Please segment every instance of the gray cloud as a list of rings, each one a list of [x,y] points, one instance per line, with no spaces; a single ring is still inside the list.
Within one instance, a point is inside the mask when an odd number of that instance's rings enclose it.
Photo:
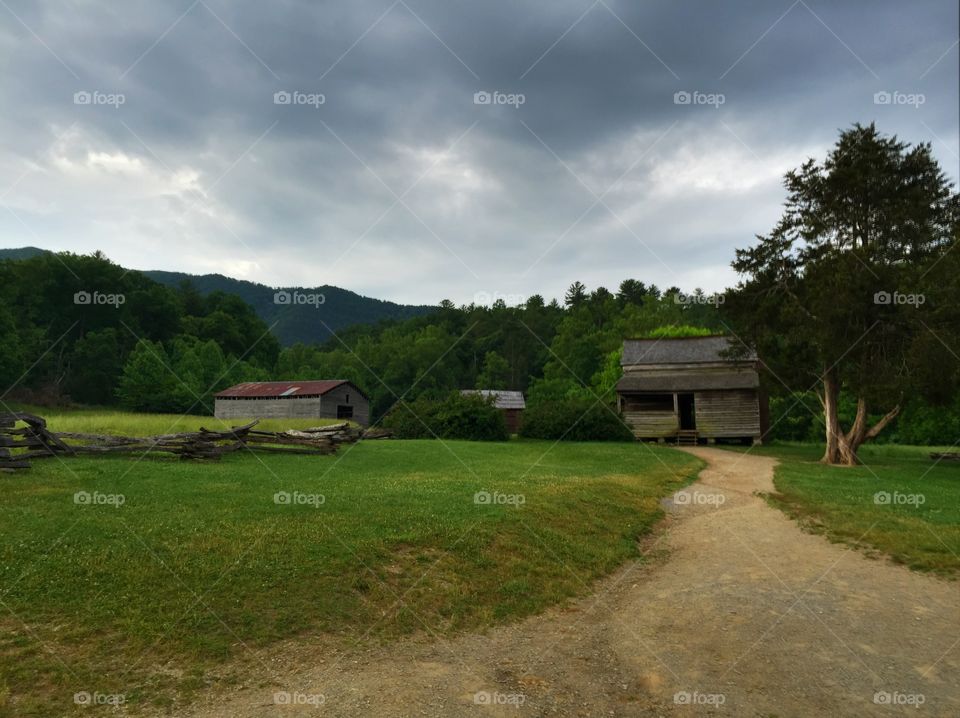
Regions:
[[[476,292],[557,296],[573,280],[612,286],[628,275],[659,284],[717,289],[735,280],[728,266],[734,249],[770,227],[780,213],[782,172],[826,151],[840,128],[869,120],[909,141],[931,141],[948,174],[958,177],[957,5],[949,0],[869,2],[630,3],[616,0],[544,3],[389,2],[236,4],[222,0],[72,4],[7,0],[0,12],[0,55],[5,71],[0,149],[0,228],[3,246],[30,244],[76,251],[101,249],[126,266],[233,274],[275,284],[332,284],[399,301],[471,300]],[[273,104],[277,91],[323,93],[319,106]],[[124,94],[122,106],[73,104],[79,91]],[[473,104],[477,91],[523,94],[521,106]],[[674,104],[676,92],[722,94],[722,105]],[[924,104],[874,104],[877,92],[923,94]]]

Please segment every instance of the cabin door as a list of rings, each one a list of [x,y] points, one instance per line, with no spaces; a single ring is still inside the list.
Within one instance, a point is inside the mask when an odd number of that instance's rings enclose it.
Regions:
[[[694,398],[694,394],[690,393],[681,393],[677,395],[680,426],[680,430],[692,430],[696,429],[696,424]]]

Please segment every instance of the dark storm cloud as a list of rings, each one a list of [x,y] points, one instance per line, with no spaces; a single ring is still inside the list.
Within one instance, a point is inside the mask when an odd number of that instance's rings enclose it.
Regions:
[[[910,141],[931,141],[947,171],[957,176],[957,7],[955,2],[648,2],[340,2],[31,2],[7,0],[0,10],[0,51],[4,72],[0,173],[4,179],[3,245],[34,244],[84,251],[100,248],[129,266],[227,272],[275,283],[333,283],[381,296],[410,301],[470,300],[476,292],[557,294],[573,280],[612,285],[628,274],[664,285],[716,289],[734,280],[727,267],[732,251],[775,222],[783,196],[778,177],[811,154],[822,155],[840,128],[870,120]],[[74,92],[123,93],[121,106],[74,104]],[[522,94],[520,107],[474,104],[477,91]],[[324,95],[323,104],[275,105],[274,92]],[[875,92],[921,97],[923,102],[875,104]],[[690,104],[676,104],[677,92],[689,92]]]

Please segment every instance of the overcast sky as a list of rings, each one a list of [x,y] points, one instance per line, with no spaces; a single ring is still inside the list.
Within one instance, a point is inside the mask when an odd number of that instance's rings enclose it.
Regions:
[[[737,280],[729,266],[734,250],[769,230],[781,212],[783,173],[812,155],[820,159],[844,127],[876,120],[880,129],[912,142],[929,141],[951,179],[958,177],[958,3],[954,0],[760,0],[739,2],[588,0],[353,0],[349,2],[188,0],[0,0],[0,244],[86,252],[98,249],[127,267],[225,274],[273,285],[338,285],[367,295],[410,303],[561,294],[573,280],[614,289],[625,276],[665,286],[718,290]]]

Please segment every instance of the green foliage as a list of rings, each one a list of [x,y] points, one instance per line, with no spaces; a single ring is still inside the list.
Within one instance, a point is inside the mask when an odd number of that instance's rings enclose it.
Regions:
[[[910,145],[859,124],[842,133],[836,145],[821,164],[811,159],[784,177],[787,194],[784,215],[771,232],[750,248],[738,250],[733,266],[745,279],[726,299],[726,310],[738,336],[755,346],[780,383],[802,387],[823,383],[832,407],[844,393],[861,400],[870,412],[886,412],[917,391],[931,398],[957,385],[958,365],[955,360],[960,320],[960,275],[953,246],[960,236],[960,199],[935,160],[929,144]],[[850,444],[858,444],[867,432],[865,428]]]
[[[125,405],[160,410],[184,410],[194,405],[196,411],[208,412],[211,388],[222,388],[221,375],[270,377],[279,353],[279,344],[253,309],[237,297],[218,292],[202,298],[189,284],[175,290],[156,283],[139,272],[125,270],[98,253],[88,256],[63,253],[40,252],[18,260],[0,261],[0,382],[13,398],[42,394],[55,401],[68,397],[83,403],[110,405],[123,397]],[[17,307],[16,320],[6,307]],[[112,301],[96,301],[96,297],[114,297]]]
[[[575,441],[632,441],[634,437],[616,410],[593,398],[575,398],[556,401],[544,401],[528,407],[525,411],[520,429],[520,436],[528,438]]]
[[[668,325],[666,326],[658,327],[648,332],[644,336],[647,338],[681,338],[710,336],[715,334],[715,332],[707,328],[688,325]]]
[[[122,407],[136,411],[170,413],[213,414],[213,394],[236,383],[269,379],[266,372],[247,363],[226,358],[219,346],[214,340],[201,341],[195,337],[181,337],[174,342],[169,352],[162,344],[144,341],[137,345],[124,367],[117,392]]]
[[[12,314],[4,306],[0,304],[0,335],[3,339],[0,343],[0,385],[7,387],[13,386],[27,368],[23,348],[23,341],[17,327]]]
[[[494,351],[490,351],[485,355],[482,372],[477,376],[476,383],[476,388],[481,389],[503,390],[508,388],[510,376],[510,365],[504,358]]]
[[[383,418],[383,426],[394,431],[396,436],[403,439],[459,439],[477,441],[507,441],[509,437],[502,412],[494,407],[492,398],[487,398],[477,395],[464,395],[455,391],[442,400],[423,398],[410,403],[400,403]]]
[[[890,442],[931,446],[955,443],[960,440],[960,395],[948,405],[933,405],[917,400],[910,402],[897,420],[890,437]]]
[[[105,397],[111,397],[119,379],[122,370],[121,351],[121,339],[116,329],[110,327],[90,332],[75,342],[71,360],[71,369],[68,374],[66,389],[73,400],[85,403],[102,403]]]
[[[170,366],[170,360],[162,344],[143,340],[135,347],[124,367],[117,391],[117,395],[124,407],[139,411],[165,413],[177,411],[179,403],[179,386],[177,378]]]

